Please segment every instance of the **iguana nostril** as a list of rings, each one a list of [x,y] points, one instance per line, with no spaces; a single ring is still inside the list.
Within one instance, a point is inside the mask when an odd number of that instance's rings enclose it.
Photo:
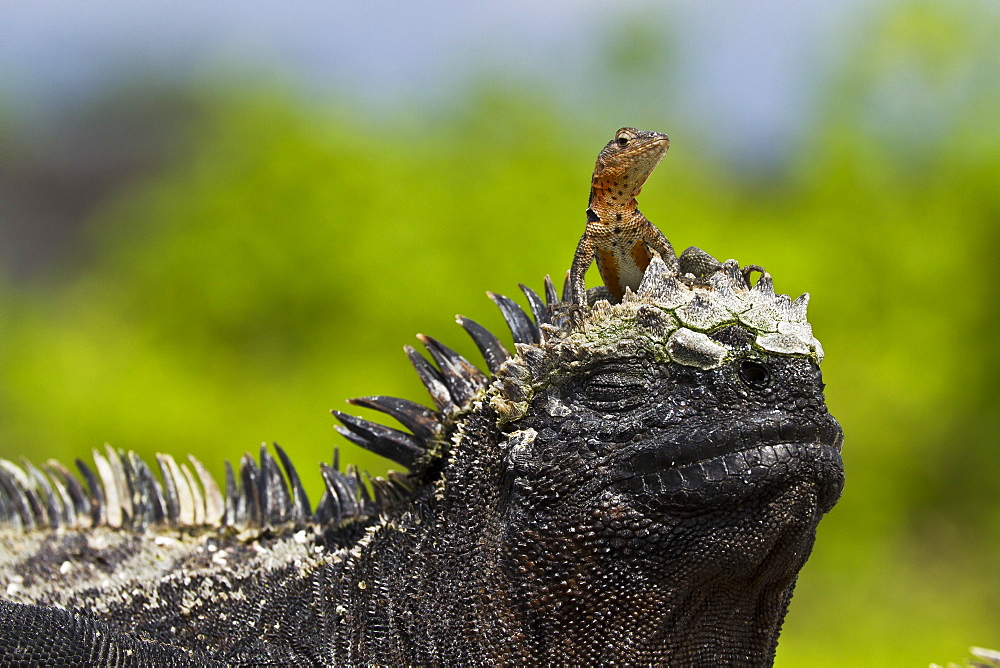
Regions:
[[[770,379],[770,373],[766,366],[758,361],[750,360],[746,360],[740,363],[739,370],[740,377],[750,386],[758,389],[766,386]]]

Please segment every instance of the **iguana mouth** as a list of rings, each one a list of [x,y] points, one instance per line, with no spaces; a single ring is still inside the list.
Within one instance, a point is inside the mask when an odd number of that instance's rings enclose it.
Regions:
[[[838,422],[831,416],[826,416],[822,422],[800,422],[789,420],[772,421],[730,429],[697,429],[683,433],[679,441],[668,446],[661,443],[643,447],[639,451],[629,454],[624,454],[618,470],[630,477],[655,473],[672,468],[680,468],[687,465],[706,462],[719,457],[764,446],[815,444],[834,448],[839,454],[843,443],[843,432]]]
[[[686,506],[688,501],[704,510],[707,501],[712,506],[723,505],[794,474],[801,467],[808,467],[823,489],[820,506],[827,510],[836,502],[843,484],[843,466],[840,454],[843,443],[843,430],[832,416],[826,415],[821,423],[773,422],[726,430],[693,431],[680,447],[646,446],[632,453],[623,453],[618,465],[611,474],[612,480],[605,488],[626,491],[637,496],[659,499],[672,505]]]

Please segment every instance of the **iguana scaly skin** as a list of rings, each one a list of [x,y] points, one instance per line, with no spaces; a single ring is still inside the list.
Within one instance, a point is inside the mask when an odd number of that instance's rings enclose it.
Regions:
[[[243,458],[238,476],[230,470],[224,494],[195,460],[193,469],[160,455],[160,481],[138,457],[111,449],[95,455],[96,469],[80,464],[85,486],[60,465],[0,464],[0,605],[0,650],[7,661],[128,664],[458,664],[621,663],[683,665],[768,665],[798,572],[810,552],[818,521],[838,500],[843,483],[842,432],[824,405],[820,347],[806,320],[807,294],[795,300],[776,294],[766,272],[753,284],[733,259],[697,280],[681,275],[672,256],[651,258],[640,285],[615,304],[599,300],[591,307],[560,300],[547,278],[544,299],[525,287],[531,316],[505,296],[493,295],[514,335],[513,355],[481,325],[458,317],[485,357],[488,375],[431,337],[420,337],[434,363],[407,349],[435,404],[433,409],[390,397],[366,397],[353,403],[384,411],[406,427],[406,432],[338,413],[346,437],[411,469],[408,474],[364,481],[356,470],[321,467],[327,492],[313,509],[285,452]]]

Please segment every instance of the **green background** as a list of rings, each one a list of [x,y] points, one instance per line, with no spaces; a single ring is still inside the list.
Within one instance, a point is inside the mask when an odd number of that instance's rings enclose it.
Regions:
[[[782,293],[811,292],[810,319],[828,354],[823,366],[830,410],[844,425],[847,485],[841,502],[822,523],[815,552],[802,573],[778,651],[778,666],[915,665],[961,659],[969,645],[1000,645],[1000,412],[995,395],[1000,369],[997,256],[1000,251],[1000,22],[953,4],[897,4],[856,35],[835,68],[825,74],[805,139],[783,165],[765,170],[715,161],[699,146],[710,128],[670,121],[654,103],[624,119],[614,116],[613,96],[641,88],[658,37],[626,25],[627,41],[605,45],[605,106],[565,109],[539,86],[487,77],[440,110],[400,110],[373,120],[338,99],[304,100],[287,87],[218,74],[164,89],[139,82],[99,102],[106,107],[180,105],[187,111],[168,159],[93,209],[69,259],[41,280],[22,282],[0,272],[0,456],[70,461],[107,442],[151,458],[155,452],[194,453],[214,471],[265,441],[277,441],[291,452],[315,502],[320,491],[316,462],[330,460],[332,448],[376,474],[387,465],[336,436],[328,411],[352,396],[389,393],[430,403],[400,349],[417,331],[432,335],[478,361],[467,337],[453,322],[459,312],[509,337],[486,289],[519,298],[518,281],[539,289],[545,273],[561,281],[580,234],[593,156],[621,124],[669,132],[674,146],[639,198],[643,211],[681,249],[694,244],[719,257],[765,266]],[[18,165],[19,120],[11,112],[1,118],[9,164]]]

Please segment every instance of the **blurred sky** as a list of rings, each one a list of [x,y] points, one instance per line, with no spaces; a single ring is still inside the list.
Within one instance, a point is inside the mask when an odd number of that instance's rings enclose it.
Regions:
[[[517,77],[556,92],[564,105],[586,105],[610,95],[592,75],[597,56],[622,27],[629,24],[669,37],[668,67],[651,71],[642,88],[669,89],[670,111],[695,117],[710,128],[715,150],[733,157],[765,162],[779,157],[800,134],[819,80],[849,32],[877,7],[856,0],[812,1],[701,2],[689,0],[668,3],[580,1],[520,2],[214,2],[179,0],[170,3],[57,0],[14,2],[0,1],[0,91],[19,115],[39,120],[142,71],[167,79],[196,76],[232,67],[246,74],[293,80],[308,93],[348,98],[363,111],[376,114],[422,103],[441,107],[482,76]],[[622,124],[629,120],[629,96],[621,93]],[[639,104],[664,99],[639,95]]]

